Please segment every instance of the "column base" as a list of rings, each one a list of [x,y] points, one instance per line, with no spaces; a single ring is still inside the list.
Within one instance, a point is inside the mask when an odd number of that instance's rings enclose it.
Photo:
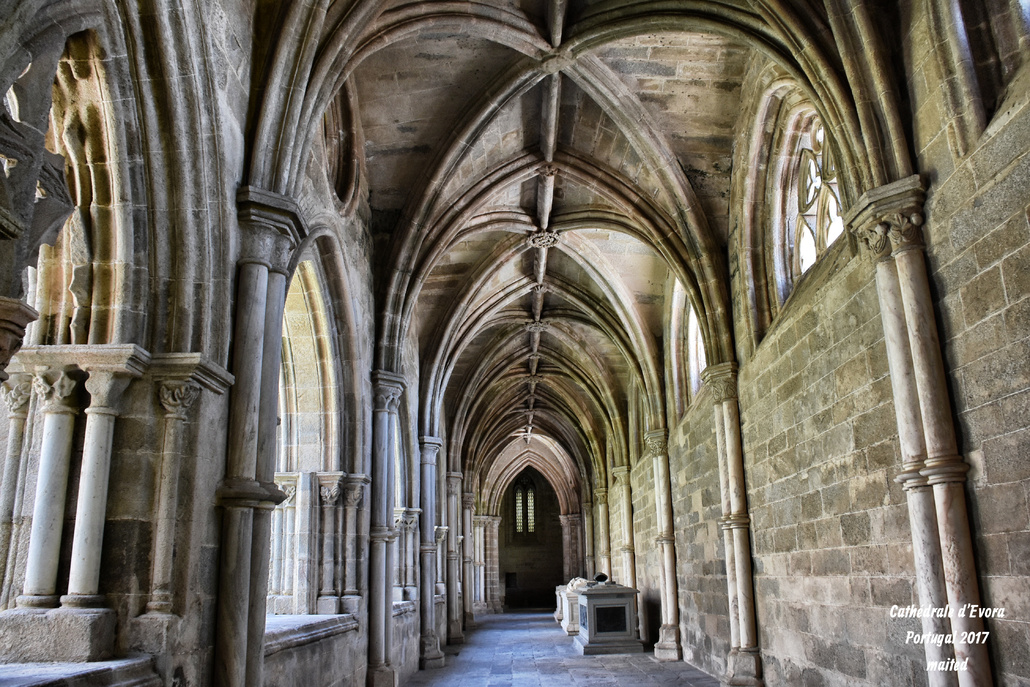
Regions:
[[[443,653],[440,648],[440,642],[435,632],[422,636],[420,643],[420,669],[431,669],[442,668],[445,662],[445,658]]]
[[[380,666],[375,668],[369,668],[367,676],[367,687],[397,687],[397,674],[391,666]]]
[[[475,614],[467,612],[464,615],[464,629],[467,630],[476,628]]]
[[[662,661],[678,661],[682,659],[682,654],[679,639],[679,627],[672,625],[662,625],[659,631],[659,640],[654,648],[654,655],[657,660]]]
[[[453,620],[449,621],[448,630],[447,643],[450,645],[464,644],[464,636],[461,621]]]
[[[721,685],[729,687],[764,687],[764,682],[762,678],[762,666],[760,654],[757,649],[747,650],[732,649],[728,657],[726,674],[721,680]]]
[[[169,613],[150,612],[129,620],[130,649],[137,652],[155,655],[162,655],[170,652],[178,633],[180,618]]]
[[[88,662],[108,659],[113,655],[117,617],[112,609],[59,608],[47,611],[31,609],[17,609],[0,613],[0,662]]]
[[[323,596],[319,596],[316,601],[316,613],[319,615],[334,615],[340,613],[340,598],[336,596],[325,595]]]
[[[60,597],[56,595],[19,595],[16,600],[16,604],[18,608],[35,609],[50,609],[57,608],[60,603]]]
[[[101,595],[68,594],[60,597],[61,606],[65,608],[86,609],[103,609],[106,605],[106,597]]]

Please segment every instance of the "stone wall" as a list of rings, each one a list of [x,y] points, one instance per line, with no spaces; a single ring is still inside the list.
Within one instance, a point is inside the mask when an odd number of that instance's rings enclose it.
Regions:
[[[280,616],[270,619],[266,632],[264,683],[268,687],[291,687],[299,682],[327,687],[360,687],[364,684],[367,644],[364,633],[360,632],[357,621],[349,616]]]
[[[661,574],[662,562],[661,551],[654,541],[658,534],[657,516],[655,504],[655,478],[652,458],[648,455],[640,458],[632,465],[631,475],[636,573],[636,586],[640,593],[637,598],[642,640],[652,645],[658,638],[658,630],[662,622],[661,613]]]
[[[730,649],[730,635],[723,541],[718,521],[722,514],[719,485],[718,460],[713,422],[712,404],[706,387],[702,387],[685,414],[669,434],[670,473],[672,485],[677,561],[677,574],[680,629],[684,660],[714,675],[725,674],[725,658]]]

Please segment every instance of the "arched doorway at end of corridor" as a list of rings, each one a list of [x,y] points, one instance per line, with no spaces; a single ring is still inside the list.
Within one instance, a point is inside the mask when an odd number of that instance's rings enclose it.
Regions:
[[[506,608],[517,609],[554,607],[555,586],[562,584],[563,546],[559,504],[557,494],[541,473],[531,467],[526,467],[507,489],[502,501],[499,549],[499,579]]]

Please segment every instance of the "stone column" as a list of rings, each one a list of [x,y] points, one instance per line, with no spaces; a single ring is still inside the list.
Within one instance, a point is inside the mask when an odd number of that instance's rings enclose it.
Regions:
[[[499,570],[499,528],[501,521],[501,516],[487,516],[486,541],[486,570],[488,609],[494,613],[499,613],[503,610],[501,605]]]
[[[170,615],[173,605],[173,562],[176,510],[178,497],[179,463],[181,456],[182,437],[189,410],[200,394],[200,386],[194,382],[186,380],[170,380],[159,383],[158,391],[159,401],[165,412],[154,547],[150,599],[147,605],[147,612]]]
[[[464,642],[463,627],[463,620],[460,591],[460,554],[458,548],[461,514],[460,499],[462,483],[462,473],[447,472],[447,508],[448,518],[447,587],[448,639],[448,644],[460,644]]]
[[[435,601],[437,566],[436,517],[437,507],[437,459],[443,442],[437,437],[422,436],[420,440],[420,506],[421,510],[419,523],[421,576],[419,593],[421,618],[420,665],[421,669],[440,668],[444,666],[444,659],[436,629],[436,605]]]
[[[264,605],[270,537],[270,508],[285,497],[274,484],[267,462],[269,432],[274,437],[274,424],[269,431],[267,403],[275,413],[275,392],[270,396],[272,370],[276,370],[275,389],[279,362],[275,349],[281,344],[282,306],[278,299],[285,296],[284,268],[289,254],[306,233],[297,205],[289,198],[252,187],[242,187],[237,194],[238,215],[243,237],[243,247],[238,269],[234,335],[233,373],[235,378],[230,405],[226,476],[217,493],[223,511],[215,644],[214,681],[223,687],[258,687],[262,685]],[[278,312],[278,321],[268,321]]]
[[[920,607],[943,608],[947,602],[933,491],[927,478],[919,473],[925,466],[926,451],[921,418],[899,280],[885,226],[881,224],[857,232],[867,243],[876,260],[876,281],[882,320],[904,471],[896,478],[906,492]],[[925,641],[924,648],[927,664],[945,661],[954,656],[951,646]],[[921,619],[923,634],[927,636],[945,635],[951,630],[947,618],[925,617]],[[948,671],[929,671],[926,678],[931,687],[953,687],[958,684],[956,673]]]
[[[20,373],[12,375],[2,386],[2,396],[8,408],[8,429],[6,453],[0,480],[0,583],[7,584],[6,576],[9,552],[15,539],[13,535],[14,512],[20,481],[21,465],[29,402],[32,392],[32,377],[26,374]],[[3,599],[0,599],[0,608],[2,608]]]
[[[473,567],[474,571],[474,610],[481,611],[486,609],[485,569],[486,565],[485,550],[485,532],[487,516],[475,515],[473,519],[474,543]]]
[[[729,619],[732,651],[739,649],[740,644],[739,621],[739,610],[733,537],[731,524],[732,508],[730,497],[726,461],[725,436],[725,421],[722,398],[718,398],[718,387],[711,385],[716,398],[713,407],[713,424],[715,429],[719,470],[722,516],[719,520],[719,525],[723,535],[727,587]]]
[[[682,656],[679,638],[678,591],[676,572],[675,537],[672,502],[672,494],[666,431],[662,428],[648,432],[645,438],[645,445],[652,457],[656,484],[656,504],[659,535],[655,540],[662,553],[661,577],[662,623],[654,652],[657,660],[670,661],[680,660]]]
[[[463,568],[462,573],[462,585],[464,620],[464,628],[469,629],[475,628],[473,577],[474,537],[473,526],[473,516],[475,512],[475,495],[471,492],[465,492],[462,497]]]
[[[372,487],[369,566],[370,570],[369,589],[369,655],[368,684],[372,687],[392,686],[396,684],[396,673],[391,665],[389,652],[393,602],[392,581],[388,551],[393,535],[393,513],[394,483],[392,478],[394,457],[392,448],[394,425],[393,419],[403,387],[403,379],[387,372],[379,371],[373,374],[373,443],[371,483]]]
[[[344,522],[345,532],[344,541],[345,555],[343,611],[354,614],[359,611],[362,594],[367,591],[367,578],[363,579],[363,572],[368,569],[361,563],[362,553],[365,549],[367,535],[361,525],[360,515],[366,511],[360,507],[364,502],[364,494],[370,479],[366,475],[351,475],[344,477]]]
[[[38,318],[38,312],[27,304],[17,299],[5,297],[0,297],[0,383],[8,379],[6,369],[12,357],[21,347],[24,339],[26,327]]]
[[[64,607],[98,608],[105,606],[105,598],[98,594],[103,535],[106,518],[108,488],[115,422],[119,414],[123,393],[132,379],[139,377],[150,363],[149,354],[135,346],[92,347],[83,353],[88,357],[84,364],[89,374],[85,386],[91,397],[90,407],[86,409],[86,422],[69,577],[68,594],[60,599]]]
[[[703,377],[712,390],[718,414],[721,406],[721,437],[722,453],[719,461],[725,465],[726,487],[730,511],[722,520],[723,532],[732,537],[739,645],[732,648],[727,664],[727,676],[723,679],[727,684],[762,685],[762,671],[760,653],[758,649],[749,532],[750,521],[747,507],[737,389],[737,372],[735,363],[730,362],[707,366]]]
[[[881,258],[891,244],[897,281],[887,266],[877,268],[878,290],[887,307],[882,309],[892,377],[905,470],[897,479],[906,486],[913,533],[913,545],[921,603],[942,604],[939,571],[943,570],[944,596],[952,609],[980,603],[968,516],[966,511],[964,481],[968,466],[958,452],[924,256],[921,229],[924,192],[919,176],[913,176],[864,193],[848,217],[848,222]],[[967,669],[957,673],[958,683],[964,687],[993,683],[985,643],[972,644],[956,641],[953,647],[955,661],[966,662]],[[983,630],[982,619],[955,614],[950,620],[950,631],[957,639]],[[927,660],[937,660],[941,652],[931,653],[928,646]],[[942,678],[933,684],[954,684]],[[932,506],[926,492],[932,490]]]
[[[569,515],[563,514],[559,517],[562,534],[563,584],[566,583],[576,575],[573,571],[575,566],[579,567],[573,557],[572,522]]]
[[[337,576],[338,562],[342,552],[338,551],[337,544],[340,539],[338,510],[338,504],[342,491],[340,473],[319,474],[319,498],[321,509],[321,553],[321,563],[319,591],[316,606],[317,613],[332,615],[340,612],[340,581]]]
[[[600,560],[599,570],[610,578],[612,576],[609,521],[608,496],[607,488],[602,487],[595,490],[594,494],[598,509],[598,534],[599,538],[598,553]]]
[[[634,534],[632,523],[632,502],[630,480],[630,470],[628,466],[617,466],[611,471],[614,482],[617,487],[616,495],[621,505],[621,529],[623,546],[619,549],[622,554],[623,577],[622,584],[635,588],[636,584]]]
[[[68,368],[38,369],[33,383],[35,392],[45,400],[42,443],[26,566],[23,594],[17,599],[18,606],[44,608],[57,606],[56,583],[75,420],[77,413],[75,394],[76,382]]]
[[[594,539],[593,516],[593,504],[589,499],[582,502],[583,526],[584,571],[586,579],[592,580],[595,575]]]

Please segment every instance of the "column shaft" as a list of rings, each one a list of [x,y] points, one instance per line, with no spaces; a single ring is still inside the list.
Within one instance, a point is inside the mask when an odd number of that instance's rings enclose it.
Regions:
[[[908,332],[927,453],[925,465],[921,472],[932,485],[936,507],[945,583],[949,604],[956,609],[980,602],[968,515],[966,509],[964,482],[968,467],[958,454],[944,369],[921,242],[909,239],[909,227],[903,224],[899,231],[901,242],[894,252]],[[992,678],[986,644],[956,641],[954,648],[956,661],[967,661],[967,669],[958,673],[960,686],[967,687],[992,683]],[[982,619],[963,614],[951,618],[952,631],[957,640],[983,630]],[[892,235],[892,243],[898,245],[897,237]]]
[[[68,403],[76,383],[62,371],[58,371],[52,386],[47,380],[45,373],[37,375],[34,385],[38,393],[49,398],[44,413],[42,443],[25,575],[24,592],[18,600],[18,606],[55,606],[58,600],[55,595],[57,574],[76,411]]]
[[[2,393],[9,410],[7,446],[0,485],[0,582],[6,590],[9,553],[15,540],[13,524],[18,491],[21,487],[20,475],[29,401],[31,397],[31,378],[27,375],[15,374],[3,385]],[[0,608],[4,608],[4,594],[0,590]]]
[[[434,437],[421,437],[420,457],[420,512],[419,517],[420,547],[420,587],[419,591],[421,619],[420,664],[422,669],[443,667],[444,659],[436,629],[436,604],[435,600],[437,563],[436,532],[437,492],[437,460],[442,442]]]
[[[939,609],[947,603],[937,521],[932,490],[919,472],[925,465],[926,454],[921,417],[898,275],[894,261],[881,259],[876,262],[876,281],[884,331],[888,365],[891,378],[904,471],[897,479],[904,487],[908,506],[918,593],[921,607]],[[943,636],[950,630],[948,619],[933,616],[920,619],[924,636]],[[925,641],[924,648],[927,664],[945,661],[954,656],[950,646]],[[956,674],[944,671],[929,671],[926,676],[931,687],[952,687],[957,684]]]

